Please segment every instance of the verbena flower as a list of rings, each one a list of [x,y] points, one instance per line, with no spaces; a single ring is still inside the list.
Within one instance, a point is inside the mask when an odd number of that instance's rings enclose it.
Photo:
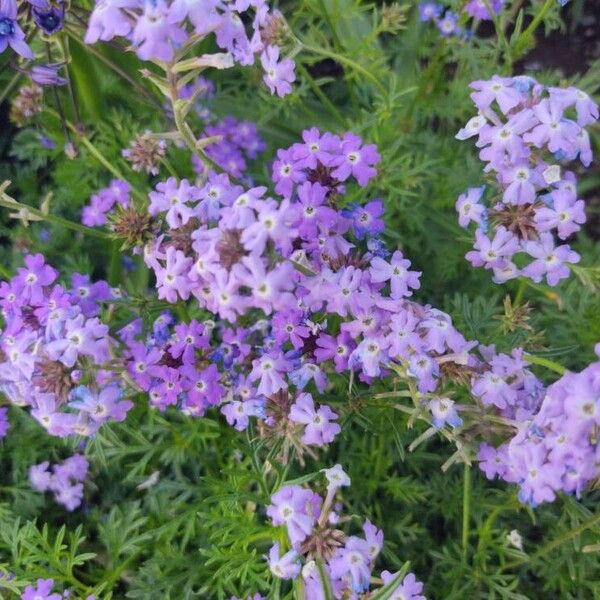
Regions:
[[[9,46],[18,54],[25,58],[29,59],[33,59],[33,53],[25,41],[25,35],[17,21],[17,7],[16,0],[0,0],[0,53],[3,53]]]
[[[492,270],[494,282],[500,283],[523,275],[537,282],[545,281],[552,286],[570,275],[569,265],[579,262],[579,256],[567,244],[557,245],[554,235],[563,241],[578,231],[586,220],[583,201],[577,199],[574,173],[567,171],[561,173],[560,162],[578,159],[586,166],[591,162],[591,148],[585,127],[598,119],[598,107],[585,93],[573,88],[562,89],[542,86],[529,77],[507,77],[493,76],[490,80],[473,82],[471,97],[479,111],[456,136],[459,140],[476,136],[481,159],[487,163],[485,170],[496,175],[497,188],[472,188],[456,202],[460,225],[465,228],[475,222],[475,247],[465,256],[472,264]]]

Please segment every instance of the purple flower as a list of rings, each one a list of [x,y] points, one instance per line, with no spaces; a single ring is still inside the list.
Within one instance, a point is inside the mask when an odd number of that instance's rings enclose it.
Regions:
[[[380,257],[375,257],[371,259],[371,265],[369,271],[371,276],[371,280],[378,283],[390,281],[391,291],[391,297],[394,299],[400,299],[404,297],[408,297],[412,295],[411,289],[420,289],[419,277],[422,273],[414,271],[409,271],[410,261],[403,258],[403,254],[399,251],[395,251],[389,263]]]
[[[374,561],[382,549],[384,537],[383,532],[376,527],[367,519],[363,525],[363,529],[366,541],[369,547],[368,554],[371,561]]]
[[[123,9],[139,7],[140,3],[139,0],[96,0],[96,4],[90,18],[84,40],[88,44],[96,43],[99,40],[108,41],[117,36],[126,37],[132,30],[133,24],[132,20]]]
[[[295,349],[299,349],[303,347],[310,334],[310,330],[307,326],[302,324],[304,320],[304,313],[299,310],[290,310],[283,312],[279,312],[274,315],[272,321],[273,332],[278,343],[282,344],[289,340]]]
[[[106,281],[99,281],[92,284],[88,275],[82,275],[78,273],[74,273],[71,278],[73,293],[75,295],[77,304],[81,309],[82,313],[87,317],[91,317],[96,316],[99,312],[99,302],[105,301],[113,298],[112,292]]]
[[[13,278],[12,282],[15,292],[19,294],[23,303],[28,302],[32,304],[40,304],[43,299],[44,287],[49,285],[57,278],[57,273],[53,268],[46,264],[42,254],[27,255],[24,260],[25,266],[18,269],[18,274]]]
[[[0,440],[6,436],[10,426],[8,418],[8,409],[4,407],[0,407]]]
[[[29,74],[31,80],[39,85],[59,86],[66,85],[67,81],[66,79],[58,75],[58,71],[64,66],[64,63],[55,63],[57,64],[34,65]]]
[[[184,20],[187,17],[194,26],[196,34],[203,36],[218,28],[221,23],[221,19],[219,14],[216,9],[219,5],[218,0],[174,0],[170,7],[169,14],[169,22],[181,24]]]
[[[189,364],[194,362],[195,354],[196,349],[205,348],[209,348],[209,342],[205,332],[204,325],[200,324],[196,320],[192,320],[189,324],[181,323],[175,326],[175,333],[176,337],[169,349],[170,355],[174,358],[182,358],[184,364]]]
[[[171,303],[176,303],[179,298],[187,300],[193,287],[188,277],[193,260],[185,256],[183,252],[171,246],[166,249],[166,263],[164,267],[159,267],[155,269],[156,279],[156,285],[158,292],[158,297],[166,300]]]
[[[426,600],[425,596],[421,595],[423,587],[423,583],[417,580],[413,573],[408,573],[402,581],[389,597],[390,600]],[[388,571],[383,571],[381,575],[384,585],[389,583],[394,580],[395,574]]]
[[[521,136],[537,124],[537,120],[532,109],[524,109],[510,117],[506,124],[491,125],[487,124],[482,127],[479,133],[479,138],[476,145],[482,149],[479,156],[482,160],[490,162],[494,165],[503,165],[507,159],[513,163],[526,158],[530,155],[530,151],[525,144],[525,138]]]
[[[269,567],[271,571],[276,577],[284,579],[294,579],[300,574],[301,566],[298,561],[299,555],[295,550],[291,550],[282,556],[280,556],[280,547],[278,542],[271,547],[269,554]]]
[[[340,141],[338,137],[327,132],[323,134],[315,127],[302,132],[303,143],[297,143],[292,146],[292,156],[294,161],[296,161],[301,168],[316,169],[319,163],[328,166],[339,151]]]
[[[269,396],[282,389],[286,389],[287,385],[282,374],[288,371],[291,365],[289,361],[285,359],[281,353],[277,354],[266,354],[260,358],[253,360],[252,364],[253,368],[249,376],[251,381],[260,381],[257,390],[260,395]]]
[[[480,203],[485,187],[485,186],[477,188],[469,188],[466,194],[459,195],[455,207],[459,215],[459,223],[461,227],[466,228],[472,220],[479,226],[483,225],[487,211],[484,205]]]
[[[293,270],[289,263],[283,263],[275,267],[270,271],[266,271],[265,261],[261,258],[254,256],[242,257],[242,262],[234,266],[233,271],[239,283],[250,289],[252,293],[250,304],[263,310],[266,314],[270,314],[274,308],[285,304],[285,290],[290,290]]]
[[[469,0],[464,9],[471,17],[483,20],[490,20],[493,18],[489,13],[486,3],[482,0]],[[491,6],[492,10],[495,15],[499,14],[504,4],[504,0],[490,0],[489,5]]]
[[[127,368],[130,375],[138,386],[146,392],[150,388],[153,378],[156,373],[156,367],[163,355],[163,351],[157,348],[149,348],[141,343],[133,342],[128,345],[131,353]]]
[[[260,57],[262,66],[265,72],[263,80],[270,90],[271,94],[277,93],[278,96],[282,97],[290,93],[292,89],[291,83],[295,80],[295,75],[294,70],[295,64],[293,60],[288,58],[279,60],[279,48],[276,46],[268,46],[263,52]]]
[[[311,532],[319,513],[318,497],[311,491],[296,485],[289,485],[282,488],[272,496],[270,504],[267,509],[267,514],[272,520],[275,526],[285,524],[291,542],[294,547],[303,541]]]
[[[78,410],[88,413],[92,421],[102,424],[110,419],[118,421],[122,421],[126,418],[127,413],[133,406],[133,402],[121,400],[122,396],[122,389],[116,384],[112,384],[105,387],[96,395],[88,388],[84,386],[80,386],[73,390],[72,395],[73,401],[71,401],[70,406]]]
[[[485,474],[487,479],[493,479],[497,476],[503,477],[506,471],[506,455],[502,452],[502,448],[495,449],[491,446],[485,443],[481,443],[478,453],[479,467]]]
[[[382,200],[374,200],[363,206],[357,205],[351,205],[351,208],[344,212],[348,217],[352,219],[354,231],[357,238],[361,241],[367,235],[377,235],[384,231],[385,225],[381,217],[384,211]]]
[[[297,189],[299,203],[295,205],[296,211],[296,220],[295,224],[300,235],[306,239],[314,238],[319,230],[326,230],[330,228],[335,224],[337,217],[336,211],[325,205],[328,189],[318,183],[303,182]]]
[[[327,489],[329,494],[331,494],[339,488],[350,486],[351,482],[349,477],[342,468],[340,464],[337,464],[332,467],[327,469],[322,469],[328,482]]]
[[[529,444],[509,450],[511,461],[511,468],[519,474],[519,483],[520,487],[519,496],[520,500],[534,506],[546,501],[551,502],[555,497],[555,490],[560,489],[561,483],[562,469],[546,461],[548,451],[543,443],[534,445]]]
[[[293,157],[293,150],[280,150],[277,151],[277,158],[273,164],[272,178],[275,183],[275,191],[279,194],[286,198],[290,198],[295,184],[304,180],[304,175],[301,164],[295,161]]]
[[[169,8],[165,0],[145,0],[143,13],[138,19],[132,33],[132,40],[136,44],[138,57],[143,60],[159,60],[167,62],[173,58],[174,52],[174,45],[179,45],[184,43],[188,37],[184,30],[169,20]]]
[[[234,426],[236,430],[241,431],[248,427],[250,416],[261,416],[263,409],[263,405],[259,400],[237,401],[237,400],[226,404],[221,408],[221,412],[226,418],[228,424]]]
[[[242,233],[241,238],[241,242],[250,253],[258,255],[262,254],[268,241],[273,240],[282,250],[286,251],[291,248],[291,231],[288,224],[289,214],[289,205],[285,201],[278,205],[272,201],[263,201],[260,205],[256,205],[258,216],[257,221],[246,228]]]
[[[473,101],[479,110],[486,111],[495,100],[502,112],[506,114],[521,103],[523,99],[522,93],[512,86],[513,81],[509,78],[495,75],[491,79],[486,81],[480,80],[472,82],[470,86],[473,90],[477,90],[470,94]]]
[[[0,54],[4,52],[9,45],[17,54],[27,59],[32,59],[34,55],[25,41],[25,35],[17,21],[17,5],[15,0],[0,0]]]
[[[30,585],[26,586],[21,596],[21,600],[61,600],[62,596],[57,593],[52,593],[52,588],[54,584],[54,579],[38,579],[37,581],[36,588]]]
[[[434,2],[421,2],[418,7],[419,11],[419,19],[421,22],[434,21],[442,14],[443,10],[443,6]]]
[[[363,372],[370,377],[374,377],[379,376],[382,364],[387,364],[389,358],[387,352],[388,343],[385,339],[374,337],[365,337],[358,345],[352,353],[350,357],[349,366],[353,367],[359,363],[362,368]]]
[[[329,562],[332,578],[342,578],[349,575],[351,583],[351,588],[353,592],[358,593],[364,592],[368,590],[371,571],[369,553],[369,544],[364,540],[355,536],[350,536],[347,541],[344,547],[339,549]]]
[[[540,231],[546,232],[556,228],[559,238],[563,240],[581,229],[580,224],[586,223],[586,217],[584,209],[585,205],[583,200],[576,200],[565,190],[557,190],[552,192],[551,196],[553,201],[553,207],[541,207],[535,210],[535,222]]]
[[[32,465],[29,469],[28,475],[31,486],[38,492],[44,492],[51,488],[50,486],[52,475],[49,469],[49,461],[45,461],[36,465]]]
[[[107,224],[108,220],[106,214],[110,209],[105,198],[97,194],[93,194],[90,199],[90,203],[82,208],[82,213],[81,222],[88,227],[102,226]]]
[[[510,259],[517,251],[519,246],[517,238],[509,231],[505,228],[501,226],[496,231],[494,236],[491,240],[480,230],[476,230],[476,242],[474,246],[474,250],[467,253],[466,258],[475,266],[484,266],[487,268],[495,267],[502,259]]]
[[[562,104],[551,99],[544,99],[536,105],[533,110],[539,123],[530,132],[525,134],[524,138],[526,142],[531,143],[538,148],[547,145],[550,152],[554,153],[561,152],[567,155],[574,155],[576,147],[575,140],[581,128],[573,121],[563,118],[563,108]]]
[[[524,249],[534,260],[527,266],[523,269],[523,273],[534,281],[539,283],[545,276],[550,286],[555,286],[560,280],[569,276],[570,270],[567,265],[579,262],[580,256],[567,245],[555,246],[554,240],[551,234],[545,233],[541,233],[539,241],[528,241],[524,243]]]
[[[450,10],[446,10],[443,17],[437,20],[436,24],[440,32],[444,37],[455,34],[459,31],[458,28],[458,15]]]
[[[429,402],[429,408],[432,414],[432,423],[436,428],[440,428],[447,424],[453,427],[461,426],[463,422],[458,413],[454,401],[447,398],[442,398],[440,399],[434,399]]]
[[[150,201],[150,205],[148,209],[149,214],[154,216],[160,213],[166,212],[166,220],[171,229],[175,229],[187,223],[194,214],[194,209],[186,203],[200,200],[200,190],[194,186],[191,186],[185,178],[178,184],[176,178],[172,177],[165,182],[157,183],[156,190],[149,193]]]
[[[363,187],[378,173],[372,165],[379,163],[381,158],[374,144],[363,146],[362,141],[360,137],[348,132],[342,139],[339,155],[332,160],[331,164],[333,168],[332,175],[342,182],[348,179],[350,175],[354,176],[360,186]]]
[[[317,349],[313,352],[318,362],[333,358],[337,373],[347,370],[349,358],[355,346],[351,335],[345,332],[341,332],[336,338],[324,333],[318,336],[316,343]]]
[[[51,35],[61,30],[64,22],[65,6],[61,0],[57,0],[53,5],[47,4],[45,2],[37,3],[33,6],[32,13],[33,19],[36,24],[46,35]]]
[[[85,320],[84,316],[81,314],[76,317],[65,322],[65,329],[64,336],[47,344],[46,351],[53,360],[60,360],[66,367],[73,367],[79,355],[90,356],[100,364],[108,358],[108,341],[107,337],[108,327],[95,318]]]
[[[338,415],[331,410],[328,406],[324,405],[316,409],[311,395],[307,393],[300,393],[292,406],[289,415],[289,419],[295,422],[304,424],[306,426],[303,434],[301,438],[301,442],[308,445],[313,445],[322,446],[333,441],[335,437],[341,430],[339,425],[333,421],[337,421]]]

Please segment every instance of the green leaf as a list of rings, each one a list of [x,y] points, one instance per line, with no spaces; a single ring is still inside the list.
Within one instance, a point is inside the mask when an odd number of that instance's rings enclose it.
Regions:
[[[325,568],[321,559],[316,559],[316,565],[318,570],[319,576],[322,586],[325,600],[334,600],[333,592],[330,580],[326,572]]]
[[[105,113],[104,96],[101,92],[101,84],[94,65],[84,47],[78,42],[70,39],[69,44],[70,61],[69,66],[69,72],[75,91],[77,99],[80,103],[80,109],[83,115],[96,120],[100,120]]]
[[[371,600],[389,600],[394,592],[396,591],[398,586],[405,576],[410,566],[410,562],[406,561],[402,566],[398,573],[394,576],[392,580],[385,585],[370,596]]]

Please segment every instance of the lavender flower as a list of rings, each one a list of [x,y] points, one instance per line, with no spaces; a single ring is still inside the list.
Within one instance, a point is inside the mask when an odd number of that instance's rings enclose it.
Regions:
[[[15,0],[0,0],[0,54],[4,52],[9,45],[17,54],[27,59],[33,59],[33,53],[25,41],[25,35],[17,22],[17,5]]]
[[[26,586],[21,596],[21,600],[62,600],[62,595],[57,593],[52,593],[52,589],[54,585],[54,579],[38,579],[35,588],[31,585]]]
[[[282,97],[290,93],[292,89],[291,84],[295,79],[295,75],[294,70],[295,64],[293,60],[288,58],[279,61],[279,48],[275,46],[268,46],[261,55],[261,63],[265,72],[263,80],[270,90],[271,94],[277,93],[278,96]]]
[[[554,161],[580,159],[586,167],[592,161],[589,137],[584,127],[598,119],[598,108],[588,95],[573,88],[545,88],[530,78],[493,76],[490,81],[475,81],[470,85],[475,91],[470,95],[479,111],[456,136],[459,140],[476,136],[481,159],[487,162],[486,171],[495,172],[501,199],[488,208],[483,202],[483,194],[473,187],[456,202],[460,226],[467,228],[472,221],[476,224],[474,249],[465,256],[475,266],[482,266],[493,271],[495,282],[500,283],[522,275],[539,282],[544,278],[552,287],[571,274],[568,265],[578,262],[579,256],[566,245],[555,245],[554,232],[561,241],[578,231],[585,220],[583,201],[577,200],[574,175],[570,172],[561,173],[560,165]],[[494,109],[495,104],[506,117],[505,123]]]

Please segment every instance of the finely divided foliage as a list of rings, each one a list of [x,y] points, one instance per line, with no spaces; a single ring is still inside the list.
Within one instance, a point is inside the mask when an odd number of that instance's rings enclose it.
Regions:
[[[555,72],[521,75],[529,50],[562,23],[556,0],[517,2],[500,0],[375,6],[319,0],[273,8],[264,0],[99,0],[93,4],[55,0],[0,0],[1,99],[10,99],[10,128],[1,137],[14,160],[0,164],[1,247],[0,284],[0,594],[27,600],[155,598],[358,600],[593,598],[598,598],[600,516],[596,509],[600,476],[600,278],[595,210],[593,148],[598,134],[597,68],[564,82]],[[464,141],[474,137],[483,169]],[[564,14],[574,28],[581,15],[573,8]]]

